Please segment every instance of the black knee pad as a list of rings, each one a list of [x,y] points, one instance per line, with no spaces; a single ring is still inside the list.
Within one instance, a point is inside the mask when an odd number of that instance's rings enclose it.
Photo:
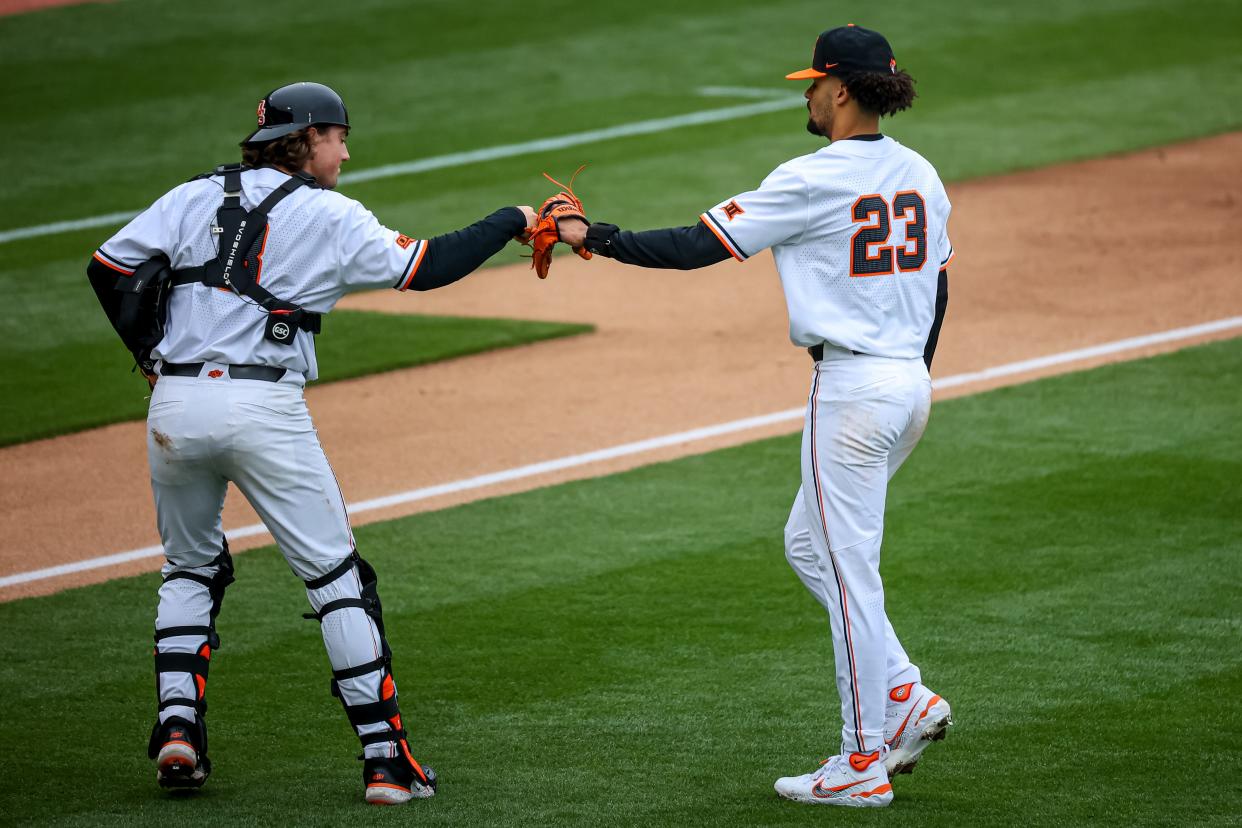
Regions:
[[[382,606],[377,587],[377,575],[373,567],[365,560],[358,557],[356,563],[361,584],[361,594],[364,599],[370,602],[370,607],[366,609],[367,614],[372,618],[376,625],[384,644],[385,649],[387,649],[382,611]]]

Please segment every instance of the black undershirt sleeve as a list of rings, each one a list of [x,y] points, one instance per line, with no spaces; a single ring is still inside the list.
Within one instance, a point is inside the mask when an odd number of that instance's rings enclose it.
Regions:
[[[615,224],[595,223],[589,227],[585,244],[586,250],[626,263],[645,267],[688,270],[715,264],[730,257],[729,253],[707,227],[700,222],[696,225],[635,232],[620,230]]]
[[[427,242],[428,247],[423,260],[419,265],[410,288],[419,291],[431,290],[453,283],[474,271],[485,261],[504,247],[506,243],[526,227],[526,220],[522,211],[515,207],[505,207],[477,222],[459,230],[434,237]]]
[[[935,316],[925,345],[924,358],[926,366],[930,370],[935,350],[938,342],[938,338],[948,302],[947,269],[942,269],[938,273],[936,298],[935,303]]]

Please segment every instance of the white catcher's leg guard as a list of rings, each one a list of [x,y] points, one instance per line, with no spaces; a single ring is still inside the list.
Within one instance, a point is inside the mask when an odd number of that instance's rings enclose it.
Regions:
[[[355,552],[321,577],[306,582],[308,598],[314,611],[306,616],[320,621],[323,638],[333,672],[331,690],[343,703],[347,716],[359,735],[367,758],[406,758],[417,767],[409,751],[397,698],[397,690],[391,668],[391,651],[385,638],[382,613],[374,569]]]
[[[159,590],[160,599],[154,638],[159,710],[148,745],[148,755],[158,763],[157,781],[164,787],[197,787],[204,783],[211,768],[207,753],[206,703],[205,693],[212,651],[219,648],[220,642],[214,626],[227,587],[233,580],[233,566],[226,544],[220,554],[208,566],[190,567],[166,566],[164,581]]]
[[[308,597],[314,611],[305,617],[318,619],[333,672],[331,693],[341,699],[346,713],[363,746],[363,775],[367,801],[376,804],[396,804],[433,795],[437,786],[434,771],[424,767],[411,755],[398,703],[397,690],[391,669],[391,652],[384,635],[382,611],[374,569],[355,552],[323,575],[306,582]]]
[[[398,715],[393,684],[389,671],[390,652],[371,614],[372,602],[363,596],[363,587],[356,563],[361,560],[355,554],[320,578],[307,582],[307,593],[313,612],[307,616],[320,621],[323,640],[333,672],[332,693],[341,699],[364,745],[364,754],[368,756],[393,756],[397,747],[393,740],[370,742],[367,737],[382,734],[393,734],[396,729],[388,720]],[[392,716],[380,715],[388,711],[374,705],[381,701],[386,677],[392,688]],[[351,708],[373,714],[376,718],[364,722],[356,721],[358,713],[350,713]]]

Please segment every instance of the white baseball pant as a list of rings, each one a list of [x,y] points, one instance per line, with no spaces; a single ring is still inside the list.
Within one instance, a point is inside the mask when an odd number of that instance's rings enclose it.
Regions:
[[[807,409],[802,442],[802,482],[785,529],[786,556],[794,571],[829,614],[843,724],[841,733],[842,753],[874,751],[882,746],[888,688],[921,679],[918,668],[911,663],[886,616],[879,567],[887,484],[921,438],[930,412],[931,382],[922,358],[906,360],[875,357],[826,346],[823,360],[816,363]]]
[[[224,538],[221,517],[228,481],[234,482],[271,532],[293,572],[305,582],[329,573],[355,550],[342,494],[317,437],[305,400],[300,375],[293,374],[278,382],[231,379],[225,366],[207,362],[197,377],[162,376],[153,391],[148,414],[148,455],[158,526],[167,559],[163,576],[186,570],[210,577]],[[381,637],[373,620],[362,608],[350,607],[326,615],[320,629],[333,671],[374,662],[381,654]],[[190,579],[167,580],[160,588],[156,628],[207,625],[212,602],[206,586]],[[360,676],[338,681],[345,703],[358,706],[379,700],[384,673],[378,669]],[[329,601],[361,597],[357,570],[306,593],[316,613]],[[158,673],[160,700],[202,698],[203,688],[189,672]],[[203,650],[204,635],[166,637],[157,643],[159,652],[197,653]],[[160,721],[176,716],[194,721],[194,709],[175,705],[160,711]],[[367,756],[396,756],[392,742],[365,745]],[[359,726],[360,735],[386,730],[383,723]]]

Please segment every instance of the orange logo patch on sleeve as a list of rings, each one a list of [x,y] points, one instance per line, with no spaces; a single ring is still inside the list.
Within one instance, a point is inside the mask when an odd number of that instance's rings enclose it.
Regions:
[[[398,234],[395,240],[396,244],[403,249],[407,249],[415,241],[410,237],[404,234]]]
[[[743,214],[744,210],[739,206],[735,200],[731,200],[730,202],[723,206],[722,210],[729,221],[732,221],[735,216]]]

